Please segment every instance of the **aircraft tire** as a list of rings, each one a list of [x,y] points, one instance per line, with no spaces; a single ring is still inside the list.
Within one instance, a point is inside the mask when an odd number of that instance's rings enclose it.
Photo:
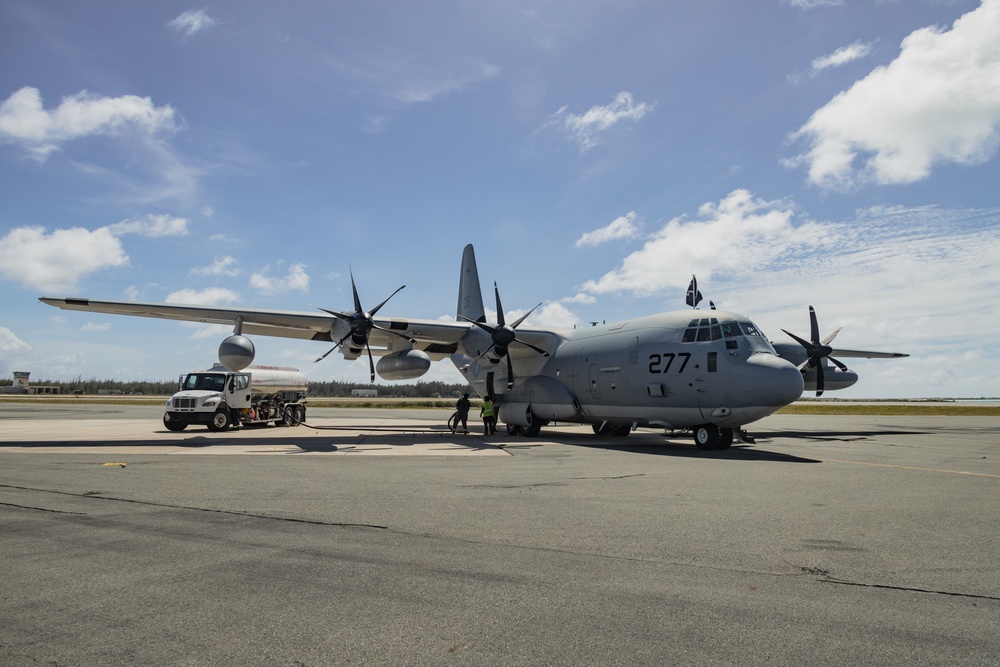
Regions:
[[[610,434],[610,426],[606,422],[603,424],[598,424],[596,423],[592,424],[592,429],[595,435],[599,435],[601,436]]]
[[[608,432],[611,436],[620,437],[626,437],[631,433],[631,429],[630,425],[608,425]]]
[[[695,443],[699,449],[707,451],[718,449],[722,441],[721,431],[715,424],[704,424],[694,427],[693,432]]]
[[[542,422],[535,417],[530,425],[522,427],[522,434],[526,437],[537,437],[540,433]]]
[[[720,430],[720,440],[716,450],[725,450],[730,448],[734,439],[734,429],[724,428]]]
[[[509,436],[516,436],[521,434],[522,430],[520,426],[513,424],[506,424],[506,431]]]
[[[227,407],[223,406],[214,413],[211,420],[208,424],[209,430],[216,432],[223,431],[230,427],[231,422],[230,415]]]

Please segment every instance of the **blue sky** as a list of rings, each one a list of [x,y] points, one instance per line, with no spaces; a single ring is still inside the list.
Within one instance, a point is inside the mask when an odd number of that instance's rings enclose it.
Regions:
[[[842,325],[839,346],[909,352],[908,360],[852,362],[862,379],[837,397],[1000,396],[996,332],[1000,330],[1000,0],[713,0],[673,3],[610,0],[431,2],[52,2],[9,0],[0,7],[0,373],[27,369],[36,378],[164,379],[211,363],[224,333],[204,326],[57,311],[37,302],[40,295],[221,304],[299,310],[352,308],[349,267],[369,308],[406,283],[380,315],[425,318],[453,317],[462,247],[475,243],[485,290],[498,281],[509,316],[544,302],[527,323],[565,327],[683,308],[684,289],[694,272],[707,299],[752,317],[772,339],[784,339],[781,328],[808,335],[808,305],[815,305],[824,334]],[[257,337],[258,362],[300,366],[312,379],[366,380],[368,363],[331,357],[313,366],[322,344]],[[448,362],[436,365],[424,379],[462,380]]]

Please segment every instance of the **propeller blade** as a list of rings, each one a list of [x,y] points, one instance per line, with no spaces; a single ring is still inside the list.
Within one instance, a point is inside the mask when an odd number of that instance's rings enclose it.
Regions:
[[[337,346],[334,346],[329,350],[321,356],[314,360],[314,363],[318,363],[323,360],[337,348]]]
[[[513,367],[510,355],[507,353],[506,358],[508,371],[507,384],[507,389],[513,389],[514,383],[514,378]]]
[[[405,287],[405,285],[403,285],[398,288],[383,301],[379,304],[371,311],[370,310],[370,315],[374,316],[391,298]]]
[[[478,356],[463,367],[463,368],[467,368],[477,363],[481,359],[488,355],[490,351],[494,349],[495,345],[491,344],[486,350]]]
[[[333,316],[346,321],[350,320],[350,316],[346,314],[339,312],[316,306],[312,306]]]
[[[484,323],[476,321],[461,315],[458,315],[458,317],[486,331],[492,335],[497,329]]]
[[[824,391],[825,386],[824,365],[821,363],[816,366],[817,377],[816,384],[816,398],[822,395]]]
[[[532,312],[542,305],[541,302],[531,309],[510,326],[516,329],[527,317],[531,315]]]
[[[352,267],[349,266],[349,271],[351,279],[355,311],[357,313],[363,312],[362,306],[360,300],[356,287],[355,281],[353,277],[353,272]]]
[[[389,329],[373,324],[372,328],[388,334],[394,335],[404,339],[412,343],[416,343],[415,339],[403,333]]]
[[[515,337],[514,341],[529,348],[546,357],[550,356],[548,352],[541,348],[532,344],[526,342]]]
[[[821,344],[825,345],[829,345],[839,333],[843,329],[840,327],[821,341]]]
[[[505,325],[505,321],[504,314],[499,291],[498,287],[496,282],[494,282],[495,294],[496,307],[497,311],[498,324],[501,326]]]
[[[830,361],[836,365],[839,369],[843,371],[847,371],[848,367],[844,364],[838,360],[832,357],[827,357]]]
[[[781,329],[784,333],[793,339],[809,351],[812,346],[810,342],[805,340],[786,330]]]
[[[314,363],[317,363],[323,360],[331,353],[336,349],[342,345],[346,339],[353,334],[350,332],[342,338],[328,351],[320,357],[315,360]]]
[[[366,341],[366,349],[370,367],[370,380],[373,384],[375,380],[375,367],[371,351],[369,346]]]
[[[817,318],[815,311],[811,304],[809,307],[810,320],[811,342],[815,344],[820,344],[819,330]]]

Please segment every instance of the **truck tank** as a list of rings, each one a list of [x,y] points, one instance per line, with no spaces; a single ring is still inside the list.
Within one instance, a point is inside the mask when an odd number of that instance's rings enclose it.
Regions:
[[[252,400],[256,400],[261,396],[271,395],[280,392],[291,392],[296,391],[306,393],[308,386],[308,380],[304,374],[292,367],[270,366],[261,365],[248,367],[241,372],[251,374],[251,390]],[[215,365],[211,371],[226,372],[222,365]]]

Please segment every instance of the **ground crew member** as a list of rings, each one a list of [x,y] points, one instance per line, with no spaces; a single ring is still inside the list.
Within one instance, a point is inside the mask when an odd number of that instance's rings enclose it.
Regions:
[[[484,435],[493,435],[496,431],[496,419],[494,415],[494,406],[493,402],[489,396],[486,396],[483,401],[480,413],[484,423]]]
[[[468,415],[471,405],[469,398],[469,394],[465,393],[462,398],[458,399],[456,406],[457,414],[454,423],[454,430],[457,431],[460,422],[465,434],[468,434],[468,427],[467,423]]]

